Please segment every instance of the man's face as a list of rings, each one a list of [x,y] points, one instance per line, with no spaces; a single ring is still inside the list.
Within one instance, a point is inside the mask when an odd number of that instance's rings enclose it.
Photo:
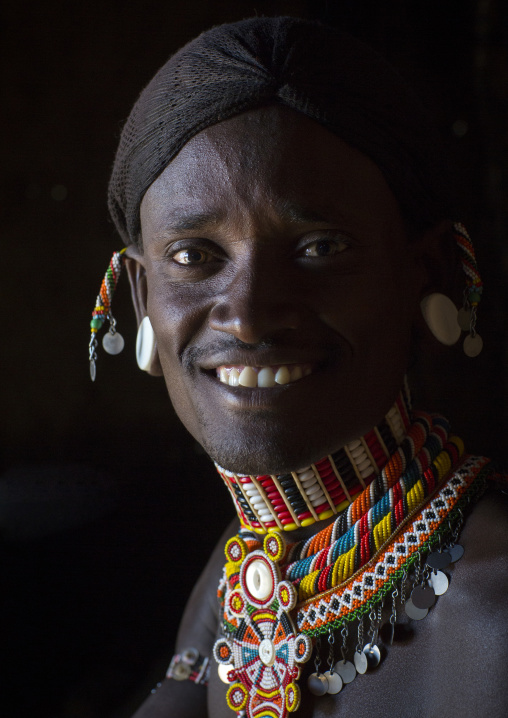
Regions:
[[[140,208],[144,252],[139,260],[146,270],[146,307],[156,335],[159,355],[170,397],[181,420],[214,460],[227,469],[249,473],[273,473],[307,466],[371,428],[388,410],[400,388],[408,361],[411,329],[424,280],[413,244],[408,242],[398,206],[379,169],[370,160],[313,121],[288,109],[271,107],[253,111],[215,125],[193,137],[147,191]],[[232,386],[245,367],[253,368],[244,373],[245,382],[275,386]]]

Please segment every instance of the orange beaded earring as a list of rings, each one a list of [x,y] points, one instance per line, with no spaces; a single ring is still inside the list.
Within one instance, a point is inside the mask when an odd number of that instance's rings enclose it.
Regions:
[[[89,353],[90,375],[93,382],[96,378],[97,342],[97,333],[102,327],[106,318],[109,322],[109,332],[103,336],[102,344],[105,351],[112,355],[118,354],[123,350],[125,342],[121,334],[116,331],[116,321],[111,312],[111,303],[124,262],[125,248],[113,254],[101,285],[100,291],[97,297],[90,324],[91,328],[91,338],[89,344]]]

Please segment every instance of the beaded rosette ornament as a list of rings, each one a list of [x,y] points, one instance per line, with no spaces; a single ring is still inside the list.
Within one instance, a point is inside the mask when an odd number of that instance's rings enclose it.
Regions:
[[[310,658],[312,646],[311,641],[306,635],[297,633],[290,616],[290,611],[295,607],[297,595],[291,583],[282,580],[277,562],[285,552],[285,544],[280,534],[267,534],[264,543],[264,551],[249,552],[246,544],[239,536],[229,540],[226,547],[226,554],[230,560],[230,569],[238,574],[238,584],[227,596],[228,612],[236,617],[237,627],[232,637],[219,639],[214,646],[214,656],[221,667],[225,679],[232,684],[227,691],[227,701],[230,708],[237,711],[244,711],[249,718],[260,717],[282,718],[288,712],[296,711],[300,702],[300,692],[296,681],[300,674],[299,664],[306,662]]]
[[[391,643],[399,609],[413,620],[422,620],[437,599],[449,587],[444,568],[461,557],[463,550],[457,541],[467,506],[483,494],[487,477],[495,471],[487,458],[464,456],[463,442],[449,433],[448,422],[442,417],[419,412],[410,420],[407,391],[398,396],[397,415],[407,417],[404,434],[390,437],[397,444],[390,455],[384,441],[385,459],[372,460],[373,475],[366,480],[353,460],[358,485],[349,484],[350,502],[325,529],[305,541],[288,544],[283,535],[295,527],[294,519],[284,524],[274,508],[280,502],[267,489],[256,494],[231,490],[243,478],[262,490],[265,477],[242,477],[219,469],[235,499],[242,524],[239,534],[228,541],[225,552],[227,560],[218,593],[223,609],[223,635],[214,646],[220,679],[229,684],[227,699],[229,707],[245,718],[282,718],[299,707],[299,668],[314,654],[314,672],[308,677],[307,686],[314,695],[336,694],[356,676],[376,667],[382,659],[380,631],[384,611],[390,613],[388,623]],[[321,671],[323,637],[328,643],[327,670]],[[294,517],[302,523],[293,507],[304,500],[292,488],[291,501]],[[275,525],[260,532],[260,517],[270,518]],[[357,637],[353,650],[348,637],[355,628]],[[340,645],[340,657],[334,654],[337,633]],[[318,463],[311,468],[319,476]],[[393,410],[389,424],[394,427]],[[381,436],[378,426],[373,434]]]

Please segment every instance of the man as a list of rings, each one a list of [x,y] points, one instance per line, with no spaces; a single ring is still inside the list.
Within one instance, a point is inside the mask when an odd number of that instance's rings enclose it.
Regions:
[[[216,549],[186,608],[169,676],[135,716],[231,716],[282,716],[299,708],[302,717],[349,714],[407,716],[504,715],[507,700],[491,687],[501,686],[506,643],[502,609],[506,580],[500,579],[507,539],[503,529],[506,504],[486,497],[476,508],[462,532],[467,554],[453,573],[452,587],[422,624],[417,588],[425,599],[442,591],[431,575],[431,555],[458,557],[456,542],[465,506],[474,503],[492,469],[485,459],[464,459],[461,441],[449,435],[446,421],[427,415],[414,419],[404,385],[415,333],[425,333],[424,318],[437,339],[451,343],[436,324],[449,305],[457,259],[449,214],[450,198],[431,130],[412,95],[391,70],[367,49],[320,26],[291,19],[259,19],[211,30],[172,58],[144,91],[125,127],[111,183],[110,208],[127,246],[127,265],[141,334],[138,348],[144,369],[163,376],[178,416],[215,462],[234,499],[240,521],[225,532],[228,550],[225,574],[223,541]],[[404,640],[382,647],[378,632],[382,624],[402,626]],[[344,590],[358,577],[379,583],[356,599]],[[211,667],[208,690],[199,683],[212,652],[220,663]]]

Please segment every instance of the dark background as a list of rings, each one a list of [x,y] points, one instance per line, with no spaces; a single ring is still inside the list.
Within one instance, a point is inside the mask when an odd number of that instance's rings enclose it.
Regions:
[[[89,381],[87,359],[90,315],[109,257],[120,245],[107,214],[105,199],[108,177],[121,126],[142,87],[177,48],[209,26],[258,14],[313,17],[347,29],[377,47],[411,80],[436,117],[456,167],[456,183],[463,202],[462,217],[474,238],[486,288],[478,325],[487,347],[475,361],[462,357],[460,347],[419,358],[414,374],[423,378],[416,403],[446,412],[470,449],[503,458],[506,423],[506,375],[508,140],[508,4],[500,0],[379,0],[372,2],[357,0],[213,0],[106,2],[3,2],[3,72],[1,189],[2,395],[0,510],[2,593],[0,648],[4,661],[0,714],[6,718],[127,718],[163,673],[172,653],[175,630],[187,594],[233,509],[210,463],[175,419],[162,383],[138,371],[134,358],[135,324],[126,281],[121,282],[113,308],[127,348],[118,358],[99,353],[97,383]]]

